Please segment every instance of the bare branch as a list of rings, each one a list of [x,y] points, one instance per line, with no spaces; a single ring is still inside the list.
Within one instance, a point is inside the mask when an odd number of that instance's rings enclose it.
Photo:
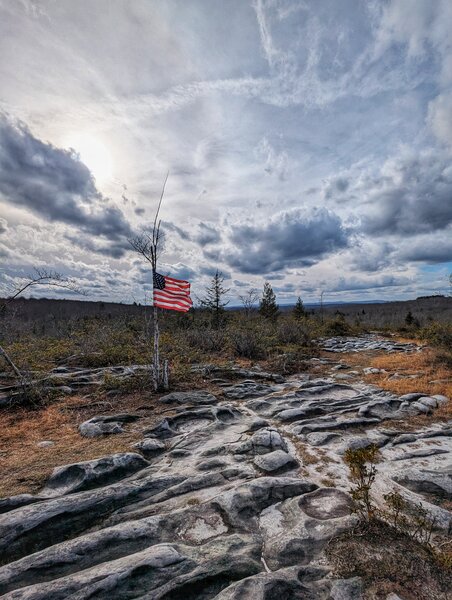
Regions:
[[[87,295],[85,291],[82,290],[74,279],[65,277],[60,273],[52,270],[48,271],[47,270],[34,267],[34,275],[30,275],[27,282],[21,286],[17,287],[14,291],[11,296],[6,299],[5,304],[10,303],[27,289],[35,286],[42,285],[67,289],[82,295]]]

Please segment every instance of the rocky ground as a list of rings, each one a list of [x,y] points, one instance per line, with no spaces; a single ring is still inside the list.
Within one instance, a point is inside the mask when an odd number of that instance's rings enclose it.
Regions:
[[[449,400],[443,395],[426,396],[419,392],[398,396],[363,382],[361,374],[333,357],[311,360],[323,375],[301,374],[284,379],[256,369],[237,371],[235,382],[221,378],[223,373],[204,367],[205,373],[221,392],[218,396],[204,391],[173,392],[159,399],[169,416],[149,427],[140,411],[95,416],[80,424],[79,435],[89,438],[120,434],[131,426],[142,429],[141,439],[127,452],[56,468],[39,494],[23,494],[0,500],[0,593],[4,598],[41,600],[102,598],[255,600],[310,599],[354,600],[365,596],[365,581],[358,577],[338,578],[325,550],[331,538],[356,528],[356,517],[350,513],[348,470],[343,461],[345,450],[375,443],[382,451],[374,493],[378,502],[386,492],[395,489],[411,502],[422,502],[436,519],[437,532],[447,532],[452,516],[449,509],[452,491],[452,421],[433,422],[408,433],[400,424],[409,417],[434,413]],[[324,348],[333,353],[378,349],[390,352],[419,352],[417,347],[374,338],[324,339]],[[388,600],[414,598],[388,592]]]

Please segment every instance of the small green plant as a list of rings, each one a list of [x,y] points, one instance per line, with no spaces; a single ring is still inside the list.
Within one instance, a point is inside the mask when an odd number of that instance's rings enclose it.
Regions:
[[[376,513],[376,509],[373,503],[371,495],[371,489],[376,477],[376,463],[379,457],[379,451],[376,445],[370,445],[364,448],[353,449],[349,448],[346,452],[344,457],[344,461],[350,469],[350,478],[354,485],[350,490],[351,495],[354,503],[354,511],[359,517],[361,521],[368,522],[375,518]]]

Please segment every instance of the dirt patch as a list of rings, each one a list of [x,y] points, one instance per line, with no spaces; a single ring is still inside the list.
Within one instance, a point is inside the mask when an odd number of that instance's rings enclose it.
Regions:
[[[431,551],[382,522],[377,521],[371,525],[333,539],[328,546],[327,555],[333,566],[336,576],[346,578],[358,576],[363,578],[365,587],[364,600],[385,600],[388,594],[392,592],[398,594],[405,600],[450,600],[452,596],[452,569],[446,567],[437,560]]]

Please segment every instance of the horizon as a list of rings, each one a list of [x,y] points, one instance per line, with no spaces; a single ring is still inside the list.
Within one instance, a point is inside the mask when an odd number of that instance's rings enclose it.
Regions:
[[[421,296],[448,294],[452,260],[452,47],[449,40],[452,4],[446,0],[325,1],[308,3],[286,0],[212,2],[171,0],[96,3],[42,0],[0,1],[0,295],[5,296],[35,268],[47,267],[77,280],[90,301],[136,303],[152,290],[151,270],[131,248],[128,239],[152,222],[165,175],[170,171],[161,213],[166,244],[158,272],[191,281],[194,296],[200,296],[217,268],[224,274],[230,303],[239,304],[240,294],[269,280],[281,306],[291,306],[299,295],[307,305],[317,303],[322,290],[327,303],[404,301]],[[80,299],[67,290],[33,289],[33,297]]]

